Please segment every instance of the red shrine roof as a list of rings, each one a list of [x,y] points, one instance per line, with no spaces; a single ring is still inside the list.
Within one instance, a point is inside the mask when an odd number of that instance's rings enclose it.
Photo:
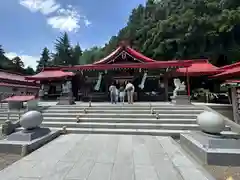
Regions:
[[[27,85],[16,84],[10,83],[0,82],[0,86],[10,87],[23,88],[40,89],[39,88],[39,86],[35,86]]]
[[[142,68],[151,69],[175,67],[186,67],[190,66],[190,62],[188,60],[184,61],[178,61],[180,60],[172,61],[157,61],[147,57],[126,45],[122,44],[117,48],[117,49],[104,58],[92,64],[83,65],[79,65],[71,67],[63,67],[60,69],[65,70],[107,70],[114,69],[135,68]],[[133,60],[133,62],[127,60],[129,59],[126,56],[130,56]]]
[[[232,64],[220,67],[220,69],[224,70],[228,70],[236,67],[240,67],[240,62],[238,62],[233,64]]]
[[[130,56],[135,60],[137,61],[135,62],[145,63],[154,62],[156,61],[152,59],[147,57],[133,49],[128,46],[124,45],[119,46],[115,51],[114,51],[104,58],[92,64],[98,65],[96,64],[100,65],[101,64],[108,64],[115,61],[115,59],[121,55],[123,54],[121,53],[125,53]]]
[[[225,83],[240,83],[240,80],[226,80]]]
[[[240,76],[240,65],[237,66],[227,67],[224,72],[217,74],[211,77],[214,78],[232,78]]]
[[[187,74],[187,72],[190,76],[207,75],[215,74],[221,72],[222,72],[221,69],[211,64],[208,60],[204,59],[199,59],[195,60],[191,60],[192,62],[192,63],[190,67],[180,68],[176,70],[176,73],[183,74]]]
[[[35,98],[35,96],[12,96],[7,98],[3,100],[1,101],[3,102],[24,102],[32,100],[36,99]]]
[[[0,70],[0,79],[8,80],[13,81],[17,81],[28,82],[30,82],[26,80],[24,75],[16,74],[8,72],[4,70]]]
[[[160,68],[179,67],[187,67],[191,65],[191,61],[187,60],[183,61],[157,61],[146,63],[138,63],[120,64],[96,64],[82,65],[70,67],[63,67],[60,69],[65,70],[106,70],[123,68],[137,68],[156,69]]]
[[[29,80],[39,80],[54,79],[67,77],[72,76],[74,76],[74,73],[70,72],[65,72],[59,69],[60,68],[55,69],[57,68],[45,68],[44,70],[37,74],[32,76],[26,76],[25,78]]]

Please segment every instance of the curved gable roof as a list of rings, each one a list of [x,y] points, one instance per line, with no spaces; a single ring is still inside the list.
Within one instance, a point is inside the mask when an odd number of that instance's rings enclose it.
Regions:
[[[92,64],[96,65],[99,64],[99,65],[102,64],[106,64],[110,62],[110,61],[114,59],[118,56],[123,52],[125,51],[128,54],[139,61],[139,62],[144,63],[154,62],[156,61],[152,59],[145,56],[139,52],[133,49],[128,46],[120,45],[122,46],[120,46],[115,50],[107,56],[100,60]]]

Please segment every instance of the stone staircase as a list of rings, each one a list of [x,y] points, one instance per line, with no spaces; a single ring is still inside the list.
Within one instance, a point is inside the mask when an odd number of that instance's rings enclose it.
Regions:
[[[199,128],[196,122],[196,116],[205,110],[201,107],[190,105],[184,105],[184,106],[168,104],[152,105],[148,104],[140,105],[129,105],[127,104],[123,106],[121,104],[113,105],[105,103],[105,104],[88,107],[87,104],[83,105],[57,105],[49,107],[48,109],[43,111],[44,120],[42,124],[45,127],[49,127],[53,129],[60,129],[64,126],[66,126],[69,133],[88,133],[111,134],[131,134],[142,135],[171,136],[178,137],[182,133],[187,132],[190,130],[198,130]],[[18,120],[18,113],[10,115],[10,120]],[[6,115],[2,116],[5,113],[2,113],[0,118],[6,120]]]

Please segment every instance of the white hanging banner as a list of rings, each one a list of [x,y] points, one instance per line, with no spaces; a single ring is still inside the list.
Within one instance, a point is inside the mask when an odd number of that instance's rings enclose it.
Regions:
[[[94,90],[99,91],[102,79],[102,73],[99,73],[98,80],[94,88]]]
[[[145,82],[147,77],[147,72],[145,72],[142,79],[141,84],[139,84],[139,87],[140,89],[144,89]]]

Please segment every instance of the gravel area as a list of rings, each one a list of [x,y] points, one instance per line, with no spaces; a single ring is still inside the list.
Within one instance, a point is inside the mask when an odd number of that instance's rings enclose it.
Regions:
[[[22,158],[20,155],[10,154],[0,153],[0,171],[5,168],[17,161]]]
[[[1,153],[0,154],[0,171],[10,165],[22,158],[20,155],[11,154]],[[0,140],[4,138],[1,134],[1,131],[0,134]]]
[[[228,166],[219,166],[207,165],[203,165],[204,168],[215,178],[217,179],[215,180],[228,180],[229,177],[232,177],[233,179],[234,180],[240,180],[240,167],[238,166],[234,167]],[[180,139],[175,139],[176,142],[180,144]]]
[[[239,165],[238,167],[222,166],[212,166],[206,165],[204,166],[206,170],[216,178],[216,180],[227,180],[227,178],[232,177],[233,179],[234,180],[240,180],[240,169]]]

